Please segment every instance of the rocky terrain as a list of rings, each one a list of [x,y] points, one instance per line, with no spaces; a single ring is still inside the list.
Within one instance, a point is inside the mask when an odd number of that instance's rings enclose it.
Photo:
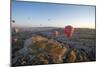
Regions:
[[[95,30],[93,29],[84,29],[78,28],[80,29],[75,29],[75,31],[71,39],[68,39],[63,32],[63,29],[62,28],[52,29],[49,28],[49,30],[45,30],[42,28],[44,30],[36,32],[36,29],[34,33],[34,30],[28,31],[24,31],[24,32],[22,31],[18,33],[13,33],[12,36],[13,36],[12,41],[12,65],[15,66],[32,65],[48,64],[52,64],[67,63],[78,62],[82,62],[95,61],[96,59],[96,40],[95,42],[96,38],[94,37],[96,37]],[[61,33],[57,36],[53,36],[51,32],[52,32],[56,30],[60,32]]]

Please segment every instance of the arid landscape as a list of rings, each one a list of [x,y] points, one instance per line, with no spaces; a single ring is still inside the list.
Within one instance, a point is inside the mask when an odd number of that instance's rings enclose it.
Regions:
[[[25,2],[15,1],[14,0],[12,1],[11,20],[11,60],[12,66],[22,66],[37,65],[56,64],[68,63],[85,62],[89,62],[96,61],[96,26],[95,28],[96,21],[95,12],[96,7],[94,6],[88,5],[84,5],[66,4],[49,3],[33,2],[29,2],[23,1]]]
[[[12,57],[11,55],[12,61],[12,65],[15,66],[32,65],[50,64],[52,64],[67,63],[78,62],[82,62],[95,61],[96,59],[96,34],[95,29],[83,28],[75,28],[75,30],[71,39],[67,38],[65,34],[64,33],[63,28],[49,27],[34,27],[32,28],[31,26],[31,28],[12,28],[12,40],[11,38],[12,44]],[[58,31],[59,33],[59,35],[55,36],[51,33],[54,31]],[[16,30],[16,29],[17,29],[17,33]]]

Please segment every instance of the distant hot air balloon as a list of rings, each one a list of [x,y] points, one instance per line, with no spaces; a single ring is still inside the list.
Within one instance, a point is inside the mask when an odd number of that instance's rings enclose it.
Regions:
[[[42,24],[39,25],[42,26]]]
[[[58,36],[59,34],[59,32],[58,31],[54,31],[53,33],[52,31],[53,36]]]
[[[48,19],[48,21],[51,21],[51,19]]]
[[[69,25],[64,28],[64,32],[68,38],[71,38],[73,34],[74,30],[75,29],[71,26]]]
[[[12,20],[13,23],[15,23],[15,20]]]
[[[15,28],[15,32],[18,33],[19,31],[19,29],[17,28]]]

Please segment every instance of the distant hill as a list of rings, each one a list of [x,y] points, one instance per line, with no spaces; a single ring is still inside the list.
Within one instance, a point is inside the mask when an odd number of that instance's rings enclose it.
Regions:
[[[19,32],[26,31],[36,32],[45,31],[55,31],[56,30],[60,32],[63,32],[63,28],[57,27],[12,27],[12,30],[13,32],[15,28],[17,28],[21,31]],[[96,29],[83,28],[75,28],[75,31],[84,32],[89,31],[89,30],[94,32],[95,30]]]
[[[43,31],[47,31],[55,29],[60,29],[56,27],[14,27],[11,29],[14,30],[16,28],[17,28],[21,31],[31,31],[36,32]]]

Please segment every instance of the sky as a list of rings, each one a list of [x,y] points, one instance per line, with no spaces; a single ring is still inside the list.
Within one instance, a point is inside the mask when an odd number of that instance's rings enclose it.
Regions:
[[[68,25],[72,25],[73,27],[84,28],[95,28],[95,6],[91,6],[79,5],[63,4],[45,3],[27,2],[13,1],[12,4],[12,12],[11,14],[12,20],[15,20],[15,23],[12,23],[12,26],[30,27],[64,27]]]

